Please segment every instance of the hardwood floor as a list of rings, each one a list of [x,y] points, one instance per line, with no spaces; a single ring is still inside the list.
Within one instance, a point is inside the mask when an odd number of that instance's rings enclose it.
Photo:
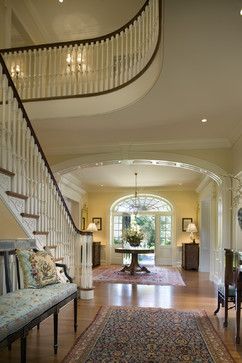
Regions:
[[[114,305],[125,306],[130,305],[146,307],[151,307],[174,308],[180,310],[202,309],[206,310],[214,325],[236,362],[242,362],[242,342],[238,347],[234,342],[234,309],[229,311],[229,328],[223,329],[223,310],[222,307],[217,317],[213,316],[213,311],[215,310],[217,302],[216,295],[216,289],[213,284],[208,279],[208,274],[192,271],[181,271],[186,287],[161,286],[99,283],[95,283],[95,296],[93,300],[88,301],[80,300],[78,306],[78,328],[76,336],[74,333],[72,316],[73,314],[73,307],[71,303],[59,313],[59,342],[58,355],[54,355],[52,346],[53,342],[53,326],[51,317],[42,323],[39,332],[36,328],[28,335],[27,350],[27,361],[38,363],[60,363],[71,347],[75,340],[80,334],[93,320],[100,306],[105,305]],[[19,342],[15,342],[12,347],[12,351],[4,350],[0,351],[0,363],[14,363],[19,362],[20,355],[19,349],[20,347]]]

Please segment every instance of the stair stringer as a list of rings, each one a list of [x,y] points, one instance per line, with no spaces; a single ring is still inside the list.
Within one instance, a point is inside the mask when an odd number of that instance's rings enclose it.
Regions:
[[[24,218],[19,214],[25,211],[25,201],[20,199],[9,196],[6,193],[6,191],[11,190],[11,177],[6,175],[0,174],[0,198],[11,213],[17,222],[24,231],[29,239],[36,239],[36,245],[38,249],[43,249],[46,243],[46,236],[37,236],[32,233],[37,229],[37,220],[30,218]]]

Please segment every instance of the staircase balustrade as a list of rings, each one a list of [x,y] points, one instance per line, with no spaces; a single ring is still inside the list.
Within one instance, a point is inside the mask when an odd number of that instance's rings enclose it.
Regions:
[[[93,96],[113,91],[125,86],[140,76],[147,68],[153,59],[159,46],[161,17],[161,0],[147,0],[141,10],[128,24],[116,31],[99,38],[62,43],[39,45],[13,49],[1,50],[6,64],[22,100],[27,101],[80,96]]]
[[[44,245],[51,246],[56,245],[56,259],[64,258],[64,263],[69,267],[69,272],[83,288],[90,288],[91,280],[91,254],[86,252],[87,249],[91,250],[92,239],[92,235],[81,231],[76,227],[45,156],[30,122],[16,89],[1,55],[0,56],[0,174],[11,179],[5,188],[3,182],[0,183],[0,197],[6,205],[10,203],[11,198],[21,200],[23,208],[21,212],[12,208],[11,211],[19,214],[18,219],[26,219],[34,221],[27,230],[28,237],[37,239],[40,248]],[[81,245],[84,252],[84,257],[81,265]]]

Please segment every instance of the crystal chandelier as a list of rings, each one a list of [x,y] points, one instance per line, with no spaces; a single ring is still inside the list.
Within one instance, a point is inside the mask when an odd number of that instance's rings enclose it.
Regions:
[[[136,171],[135,174],[135,191],[133,201],[132,199],[132,204],[131,204],[129,209],[132,214],[137,215],[140,210],[143,210],[142,205],[138,196],[137,181],[137,175],[138,175]]]

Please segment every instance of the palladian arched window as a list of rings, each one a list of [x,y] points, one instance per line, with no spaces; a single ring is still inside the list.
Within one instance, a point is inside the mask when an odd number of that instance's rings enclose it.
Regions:
[[[133,196],[129,196],[121,199],[114,203],[111,209],[112,223],[112,243],[116,245],[122,243],[122,239],[123,231],[131,226],[134,222],[142,229],[145,234],[145,242],[149,247],[154,247],[158,237],[160,246],[170,246],[172,242],[172,206],[167,200],[158,196],[142,194],[138,196],[138,199]]]

